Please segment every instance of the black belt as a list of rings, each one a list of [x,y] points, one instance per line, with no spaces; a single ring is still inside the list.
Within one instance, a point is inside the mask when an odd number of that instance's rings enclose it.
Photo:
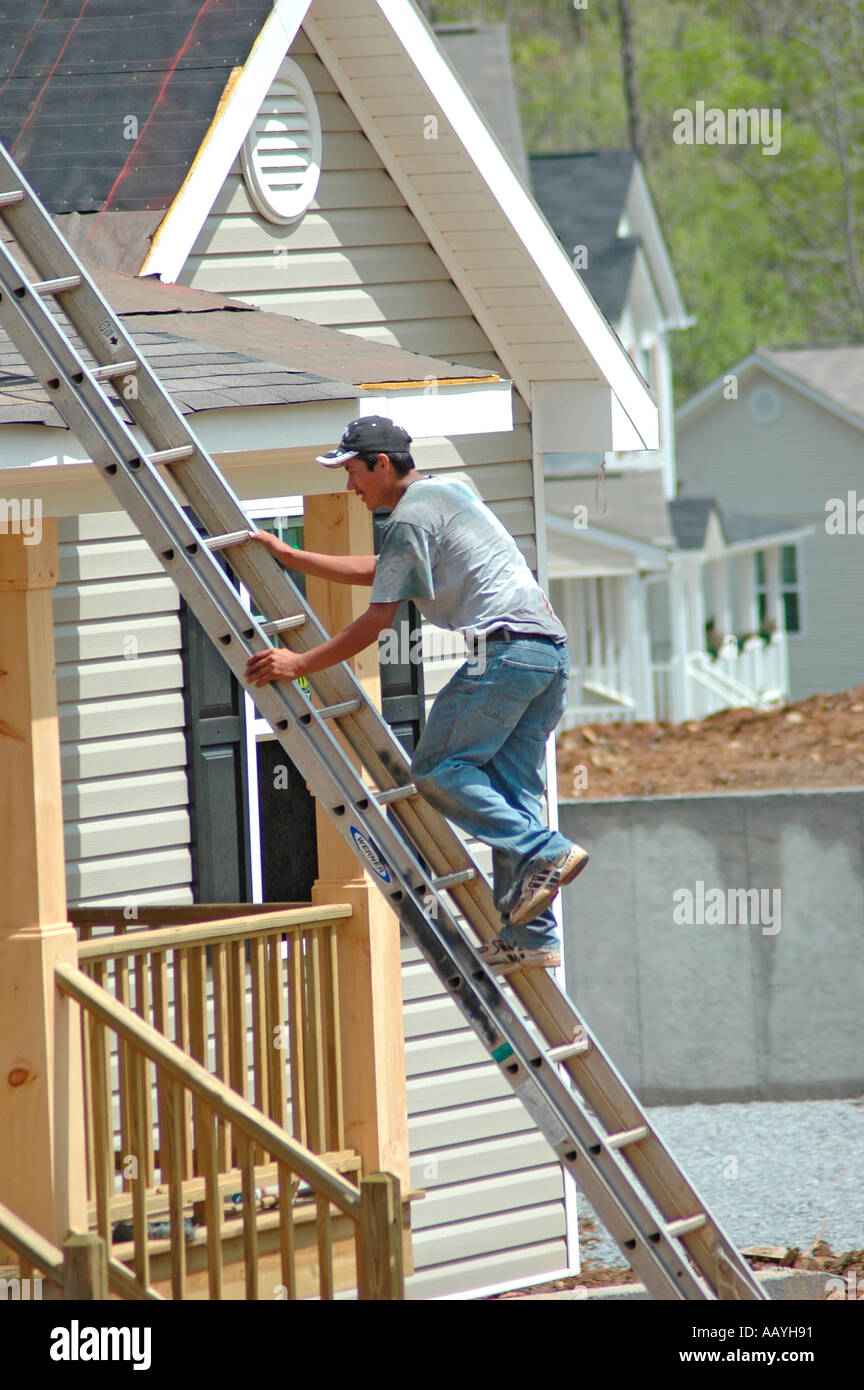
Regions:
[[[534,640],[556,641],[555,637],[548,633],[524,632],[512,630],[503,626],[487,632],[475,634],[473,641],[501,641],[510,642],[521,639]]]

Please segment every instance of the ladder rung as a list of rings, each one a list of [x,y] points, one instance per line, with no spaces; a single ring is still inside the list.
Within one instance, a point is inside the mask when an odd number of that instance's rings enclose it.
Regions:
[[[441,890],[456,886],[474,880],[476,876],[476,871],[472,868],[468,868],[433,880],[433,885],[436,890]]]
[[[149,455],[149,462],[153,465],[159,465],[173,463],[194,456],[197,448],[192,444],[187,444],[182,446],[161,450]],[[245,532],[237,534],[248,534]]]
[[[24,201],[26,196],[23,190],[11,190],[6,192],[0,193],[0,208],[18,204]]]
[[[375,799],[379,805],[384,805],[401,800],[408,799],[417,795],[417,790],[413,782],[403,786],[390,789],[376,794]]]
[[[260,625],[263,632],[268,635],[301,627],[307,623],[306,614],[300,614],[294,615],[264,622]]]
[[[666,1235],[670,1238],[677,1238],[700,1229],[707,1224],[707,1217],[703,1212],[691,1217],[674,1221],[666,1226]]]
[[[82,283],[81,277],[77,275],[72,275],[32,283],[33,292],[43,296],[52,295],[79,288]]]
[[[211,551],[217,551],[245,543],[249,537],[250,531],[246,529],[213,537],[205,538],[203,542],[205,548]]]
[[[317,709],[318,716],[324,719],[337,718],[360,711],[364,706],[364,701],[360,697]]]
[[[591,1044],[587,1038],[583,1038],[551,1049],[548,1054],[550,1061],[561,1062],[573,1056],[580,1055],[590,1050]]]
[[[641,1126],[630,1130],[618,1132],[607,1137],[606,1142],[607,1147],[616,1150],[629,1145],[637,1143],[649,1136],[650,1131],[647,1126]]]
[[[139,361],[133,360],[105,365],[94,369],[92,375],[97,381],[108,380],[135,372],[139,369]]]

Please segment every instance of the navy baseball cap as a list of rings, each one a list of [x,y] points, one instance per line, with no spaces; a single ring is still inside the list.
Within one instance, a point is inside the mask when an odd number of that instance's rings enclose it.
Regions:
[[[390,418],[373,415],[357,419],[349,423],[338,446],[332,450],[316,458],[317,462],[327,467],[339,467],[359,454],[400,453],[409,451],[412,438],[404,429],[394,423]]]

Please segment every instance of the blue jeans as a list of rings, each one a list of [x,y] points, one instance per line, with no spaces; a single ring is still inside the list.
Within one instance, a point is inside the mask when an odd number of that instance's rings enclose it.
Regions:
[[[534,921],[513,929],[508,917],[526,873],[552,861],[571,843],[543,823],[541,801],[545,786],[545,753],[547,738],[557,725],[565,708],[570,663],[566,645],[526,637],[507,642],[493,639],[485,645],[485,663],[465,662],[438,695],[414,754],[411,774],[418,789],[449,821],[493,848],[493,888],[495,904],[503,919],[502,937],[508,944],[541,948],[557,944],[557,926],[550,906]]]

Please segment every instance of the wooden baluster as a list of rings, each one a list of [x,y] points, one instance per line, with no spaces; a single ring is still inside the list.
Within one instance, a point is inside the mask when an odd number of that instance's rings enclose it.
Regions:
[[[195,1134],[198,1168],[205,1180],[205,1195],[204,1204],[207,1234],[209,1296],[212,1301],[222,1300],[223,1280],[222,1253],[222,1201],[220,1191],[216,1141],[213,1122],[214,1118],[212,1110],[196,1095],[193,1101],[193,1108],[195,1116]]]
[[[168,968],[165,951],[157,951],[151,958],[151,974],[153,998],[153,1026],[165,1036],[169,1036]],[[160,1180],[163,1184],[166,1180],[166,1164],[167,1122],[165,1108],[165,1092],[164,1079],[161,1085],[157,1067],[156,1072],[156,1091]]]
[[[326,1020],[325,1030],[328,1084],[328,1116],[327,1147],[340,1152],[345,1146],[345,1131],[341,1057],[342,1051],[338,980],[338,933],[333,923],[328,923],[324,943],[325,1016]]]
[[[174,1041],[182,1050],[191,1055],[190,1038],[188,963],[186,950],[175,950],[173,954],[172,978],[174,1013]],[[182,1093],[184,1146],[183,1173],[184,1180],[192,1177],[195,1171],[192,1136],[193,1132],[191,1094],[185,1089]]]
[[[216,1075],[227,1084],[229,1080],[230,1042],[229,989],[227,947],[223,944],[215,943],[212,948],[212,969]],[[216,1120],[219,1171],[226,1172],[231,1165],[229,1126],[217,1115]]]
[[[86,1182],[88,1203],[95,1201],[96,1195],[96,1164],[93,1105],[93,1061],[90,1043],[90,1035],[85,1014],[82,1010],[80,1015],[83,1079],[84,1113],[86,1156]]]
[[[92,1014],[88,1014],[87,1019],[90,1042],[91,1069],[89,1074],[91,1083],[94,1144],[95,1193],[97,1213],[96,1228],[105,1243],[107,1251],[111,1249],[111,1200],[114,1190],[113,1120],[109,1061],[105,1026]]]
[[[286,1067],[288,1048],[288,1038],[284,1007],[283,966],[281,952],[281,936],[273,935],[266,938],[267,957],[265,982],[266,990],[266,1053],[268,1076],[268,1115],[281,1126],[285,1127],[287,1123],[286,1098]]]
[[[333,1283],[332,1238],[330,1219],[330,1203],[326,1198],[316,1195],[316,1230],[319,1259],[319,1292],[322,1300],[333,1300]]]
[[[305,999],[306,1005],[307,1095],[309,1134],[309,1147],[318,1153],[327,1151],[326,1125],[325,1051],[324,1038],[325,1021],[322,992],[320,936],[316,930],[310,930],[306,937],[305,965],[306,981]]]
[[[242,1180],[244,1243],[245,1287],[247,1300],[257,1301],[259,1294],[257,1208],[255,1193],[255,1171],[254,1167],[255,1147],[243,1134],[236,1132],[235,1143]]]
[[[292,1128],[293,1136],[305,1145],[309,1147],[307,1105],[305,1076],[306,1068],[306,1012],[304,1004],[303,949],[302,932],[294,930],[290,932],[288,939],[289,999],[289,1037],[291,1088]]]
[[[295,1236],[293,1204],[298,1184],[292,1178],[291,1172],[283,1162],[278,1164],[279,1181],[280,1241],[281,1270],[283,1284],[286,1290],[286,1299],[293,1301],[297,1298],[295,1257]]]
[[[149,1242],[146,1197],[147,1193],[145,1128],[147,1112],[145,1090],[148,1081],[144,1055],[124,1040],[120,1045],[124,1058],[124,1068],[130,1087],[128,1111],[130,1119],[130,1127],[126,1135],[127,1143],[122,1156],[124,1163],[130,1156],[133,1160],[131,1180],[134,1240],[135,1245],[134,1264],[139,1282],[146,1288],[149,1284]]]
[[[186,1296],[186,1260],[183,1191],[182,1185],[185,1157],[185,1089],[167,1073],[157,1070],[157,1083],[160,1101],[160,1144],[162,1159],[163,1181],[167,1181],[169,1188],[169,1211],[171,1231],[171,1265],[172,1297],[176,1300],[184,1300]]]
[[[231,941],[228,948],[229,958],[230,996],[229,1015],[230,1019],[229,1040],[229,1071],[231,1087],[246,1099],[248,1092],[246,1033],[246,976],[245,943],[241,941]],[[231,1155],[234,1166],[239,1166],[235,1131],[235,1145]]]
[[[125,1050],[118,1045],[117,1050],[121,1135],[128,1135],[132,1125],[132,1120],[128,1109],[131,1091],[131,1085],[126,1066],[127,1060]],[[128,959],[124,956],[114,959],[114,993],[119,1002],[129,1008],[130,1000]],[[130,1180],[123,1175],[122,1155],[129,1152],[125,1145],[125,1141],[121,1139],[121,1165],[122,1191],[131,1191]]]
[[[204,1066],[208,1067],[207,991],[206,986],[206,964],[203,946],[193,946],[187,949],[189,1040],[189,1053]],[[197,1151],[194,1155],[194,1172],[204,1175],[202,1154]],[[196,1122],[195,1129],[196,1139],[199,1135],[199,1126]]]
[[[250,941],[251,1020],[252,1024],[252,1052],[254,1087],[254,1105],[266,1114],[269,1105],[267,1028],[265,986],[265,941],[259,936]],[[256,1161],[262,1164],[265,1160],[263,1151],[259,1150]]]
[[[143,1133],[142,1167],[144,1171],[144,1180],[147,1187],[155,1186],[154,1164],[153,1126],[152,1068],[150,1062],[143,1058],[145,1084],[142,1092],[145,1126]],[[152,993],[150,972],[151,956],[143,953],[135,956],[135,1011],[146,1023],[151,1021]]]

